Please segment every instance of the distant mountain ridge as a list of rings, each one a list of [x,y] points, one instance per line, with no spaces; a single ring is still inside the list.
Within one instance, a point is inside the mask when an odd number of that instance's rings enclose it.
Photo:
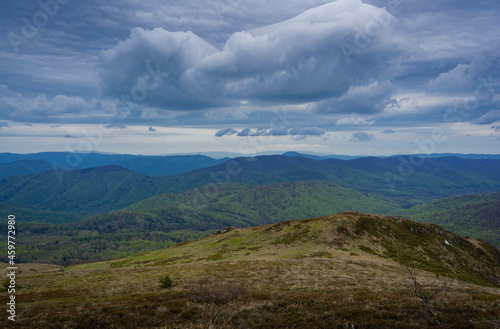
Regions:
[[[153,176],[175,175],[195,170],[214,166],[234,158],[248,157],[244,154],[229,153],[222,157],[213,158],[208,151],[209,156],[199,154],[146,156],[142,155],[118,154],[109,154],[93,152],[83,153],[59,152],[42,152],[40,153],[26,154],[0,153],[0,178],[10,175],[17,175],[37,173],[55,169],[78,169],[111,165],[118,165],[138,173]],[[486,154],[464,154],[446,153],[444,154],[416,154],[411,156],[425,159],[449,157],[456,157],[464,159],[500,159],[500,155]],[[367,158],[371,156],[325,155],[311,154],[289,151],[281,155],[289,157],[302,157],[317,160],[333,159],[348,160],[363,158]],[[409,155],[393,155],[391,156],[378,156],[378,158],[405,158]],[[271,154],[259,154],[251,157],[269,155]]]
[[[198,194],[202,196],[211,194],[210,187],[202,187],[210,184],[231,182],[249,185],[266,185],[296,181],[321,180],[334,183],[345,188],[349,188],[365,194],[377,194],[397,202],[400,206],[408,207],[455,195],[483,193],[500,191],[500,160],[488,159],[464,159],[451,157],[431,159],[426,159],[410,173],[397,176],[401,165],[399,158],[362,158],[350,160],[329,159],[317,160],[300,157],[274,156],[263,156],[254,158],[237,158],[209,167],[173,176],[155,177],[143,175],[117,167],[110,167],[80,170],[47,172],[27,175],[11,176],[0,179],[0,202],[9,201],[33,206],[45,210],[74,212],[89,215],[117,210],[144,199],[163,193],[178,193],[199,187]]]
[[[201,155],[169,156],[145,156],[122,154],[82,153],[58,152],[42,152],[44,153],[24,154],[0,153],[0,178],[13,174],[24,174],[37,173],[57,169],[80,169],[113,165],[117,165],[144,175],[157,176],[175,175],[197,169],[213,166],[228,160],[228,158],[216,159]],[[36,161],[40,162],[43,166],[32,168],[25,166]]]

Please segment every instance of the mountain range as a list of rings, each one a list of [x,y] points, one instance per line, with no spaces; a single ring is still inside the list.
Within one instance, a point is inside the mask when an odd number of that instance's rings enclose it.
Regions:
[[[39,173],[51,170],[58,170],[62,169],[71,170],[113,165],[122,167],[145,175],[156,176],[174,175],[201,168],[210,167],[228,160],[230,158],[214,159],[208,156],[198,155],[172,156],[148,156],[90,153],[50,152],[42,152],[44,153],[24,154],[0,153],[0,178],[12,175]]]
[[[450,157],[441,158],[421,159],[419,165],[409,169],[402,169],[402,160],[397,158],[377,158],[373,157],[348,160],[329,159],[317,160],[300,157],[274,156],[263,156],[254,158],[236,158],[211,167],[199,169],[177,175],[158,177],[142,175],[115,165],[75,170],[59,170],[35,174],[10,176],[0,180],[0,202],[9,201],[33,206],[45,210],[73,212],[89,215],[117,210],[149,197],[163,193],[178,193],[210,184],[230,182],[251,185],[266,185],[285,182],[308,180],[323,180],[367,194],[379,194],[396,202],[404,208],[454,195],[495,192],[500,190],[500,160],[490,159],[465,159]],[[202,190],[201,194],[211,194]]]
[[[425,222],[433,222],[459,234],[485,239],[500,246],[498,207],[500,184],[500,159],[467,159],[452,157],[418,159],[410,157],[339,159],[310,159],[289,154],[281,156],[265,156],[230,159],[210,167],[201,168],[180,174],[159,177],[140,174],[117,165],[110,165],[72,170],[61,169],[32,174],[14,175],[0,179],[0,213],[6,215],[15,213],[18,221],[25,223],[19,229],[27,238],[20,252],[24,261],[45,261],[65,264],[84,261],[114,258],[169,246],[187,239],[200,237],[226,226],[245,227],[329,215],[344,211],[357,211],[406,217]],[[21,161],[44,161],[40,160],[16,160]]]

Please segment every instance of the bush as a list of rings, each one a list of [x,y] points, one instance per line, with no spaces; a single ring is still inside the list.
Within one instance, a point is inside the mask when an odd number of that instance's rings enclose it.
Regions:
[[[198,302],[218,305],[222,305],[242,298],[246,291],[245,287],[241,284],[237,283],[221,281],[217,281],[211,278],[206,277],[202,278],[190,288],[191,297]]]
[[[159,282],[160,280],[160,288],[167,289],[167,288],[171,288],[173,286],[173,282],[169,275],[164,276],[166,277],[160,277]]]

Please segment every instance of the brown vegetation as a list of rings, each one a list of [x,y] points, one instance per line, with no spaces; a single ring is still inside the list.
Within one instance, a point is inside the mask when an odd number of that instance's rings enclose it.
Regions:
[[[437,326],[436,319],[445,328],[496,328],[500,326],[500,288],[481,274],[498,275],[496,250],[488,251],[481,242],[460,239],[426,225],[374,216],[371,223],[366,215],[345,214],[335,218],[283,223],[242,230],[238,229],[181,245],[163,251],[105,263],[86,264],[67,268],[49,265],[19,264],[20,273],[16,280],[24,287],[16,295],[18,321],[14,325],[2,315],[0,326],[7,328],[311,328],[423,328]],[[166,274],[176,283],[170,289],[159,289],[158,280]],[[405,263],[413,255],[419,268],[418,276],[407,270]],[[431,243],[445,239],[452,242],[453,246]],[[453,264],[469,264],[470,269],[454,268]],[[0,292],[0,299],[5,301],[8,295]],[[481,257],[489,258],[488,262],[481,263]],[[449,254],[436,254],[443,249]],[[438,293],[444,286],[447,293]],[[406,242],[409,251],[402,250]]]

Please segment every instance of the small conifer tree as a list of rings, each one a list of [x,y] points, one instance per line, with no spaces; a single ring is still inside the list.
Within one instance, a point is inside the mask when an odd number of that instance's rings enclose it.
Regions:
[[[167,289],[167,288],[171,288],[173,284],[172,280],[169,275],[167,275],[163,277],[160,277],[159,282],[160,280],[160,288]]]

